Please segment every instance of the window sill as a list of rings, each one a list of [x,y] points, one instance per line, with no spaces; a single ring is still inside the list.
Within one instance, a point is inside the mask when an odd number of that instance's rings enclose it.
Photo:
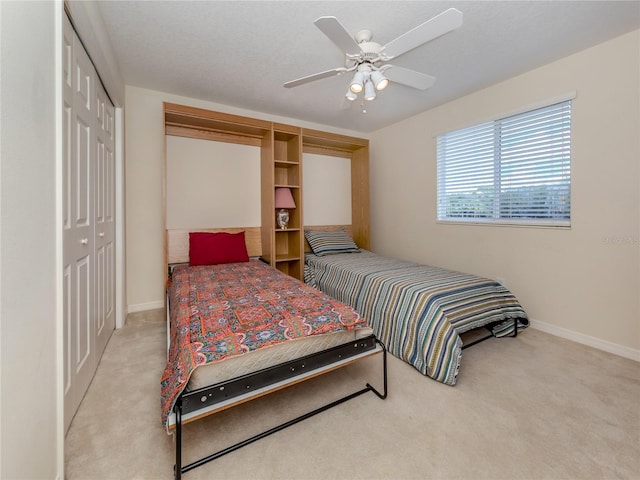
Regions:
[[[501,227],[534,228],[553,229],[571,230],[571,222],[542,223],[523,222],[503,222],[496,220],[487,220],[485,221],[477,219],[471,220],[436,220],[437,224],[455,225],[478,226]]]

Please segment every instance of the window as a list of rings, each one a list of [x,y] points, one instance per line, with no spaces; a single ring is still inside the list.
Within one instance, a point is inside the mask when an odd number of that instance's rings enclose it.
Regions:
[[[438,174],[437,182],[438,220],[458,222],[563,226],[570,226],[571,99],[563,102],[445,134],[437,136],[437,152]]]

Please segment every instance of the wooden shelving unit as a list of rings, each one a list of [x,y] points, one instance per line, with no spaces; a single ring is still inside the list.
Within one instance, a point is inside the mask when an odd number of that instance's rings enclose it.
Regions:
[[[262,192],[263,198],[262,209],[263,247],[263,256],[271,265],[296,278],[303,280],[303,259],[304,249],[302,191],[302,137],[300,128],[292,126],[274,123],[272,131],[267,134],[268,139],[263,138],[262,153]],[[287,229],[280,229],[276,224],[275,191],[279,187],[289,188],[297,208],[289,210],[290,219]],[[265,245],[270,245],[268,254]]]
[[[304,264],[304,231],[302,182],[303,152],[351,158],[352,206],[352,226],[353,238],[360,247],[369,249],[369,142],[365,139],[340,135],[283,124],[180,105],[164,103],[165,134],[200,139],[259,146],[261,154],[261,217],[260,236],[263,260],[289,275],[302,280]],[[276,222],[275,191],[276,187],[289,187],[297,208],[289,210],[290,220],[287,230],[278,228]]]

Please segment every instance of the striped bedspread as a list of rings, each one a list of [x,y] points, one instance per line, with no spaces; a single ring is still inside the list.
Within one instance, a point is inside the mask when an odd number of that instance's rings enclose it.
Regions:
[[[361,249],[360,253],[351,253],[320,256],[305,254],[305,282],[350,305],[368,320],[378,339],[385,343],[389,352],[414,366],[422,373],[436,380],[451,385],[455,384],[461,359],[463,343],[459,335],[469,330],[486,325],[496,323],[492,329],[494,336],[504,336],[513,333],[513,319],[518,318],[518,330],[528,327],[527,315],[513,294],[494,280],[434,267],[384,257]]]

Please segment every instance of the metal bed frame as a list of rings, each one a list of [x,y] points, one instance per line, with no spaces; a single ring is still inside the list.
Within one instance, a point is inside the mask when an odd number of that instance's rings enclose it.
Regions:
[[[175,454],[174,477],[179,480],[182,474],[293,425],[370,391],[383,401],[387,396],[387,354],[386,347],[372,335],[367,337],[255,372],[195,390],[182,393],[178,398],[174,407],[175,419]],[[379,353],[383,353],[383,388],[381,393],[368,383],[362,389],[342,397],[332,402],[209,455],[184,466],[182,464],[183,433],[182,428],[187,421],[211,414],[331,371]]]
[[[183,391],[178,397],[173,409],[176,421],[169,421],[169,429],[175,429],[175,454],[174,477],[179,480],[182,474],[286,428],[370,391],[383,401],[387,396],[387,349],[373,334],[366,337],[251,373],[191,391]],[[182,464],[183,424],[251,400],[334,370],[379,353],[383,353],[383,386],[382,393],[368,383],[362,389],[340,398],[332,402],[219,451],[184,466]],[[167,325],[167,354],[169,349],[170,337],[170,329],[169,298],[167,294],[166,299]],[[169,281],[172,277],[174,267],[185,262],[168,264],[167,272]]]
[[[383,400],[388,396],[386,347],[373,335],[365,338],[258,371],[209,386],[182,393],[178,398],[174,407],[175,419],[175,456],[174,475],[176,480],[180,480],[182,474],[239,449],[370,391]],[[383,356],[383,386],[382,393],[368,383],[361,389],[223,449],[183,466],[182,461],[183,426],[185,417],[191,415],[196,418],[214,413],[325,373],[382,352]],[[490,330],[499,321],[482,327],[490,333],[465,345],[461,349],[467,348],[494,337]],[[517,318],[513,320],[514,331],[511,337],[518,337]]]
[[[498,321],[476,328],[479,329],[486,329],[489,333],[485,336],[477,339],[469,343],[462,346],[462,350],[482,342],[490,338],[496,337],[495,336],[492,331],[493,326],[500,323],[503,323],[503,321]],[[518,318],[513,318],[514,329],[514,333],[509,336],[514,338],[518,336]]]

